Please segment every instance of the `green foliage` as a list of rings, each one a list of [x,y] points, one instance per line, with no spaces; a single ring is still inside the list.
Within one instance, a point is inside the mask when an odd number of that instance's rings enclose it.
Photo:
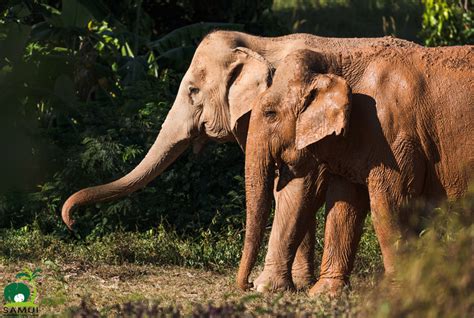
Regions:
[[[467,0],[463,1],[443,0],[423,0],[424,7],[421,36],[424,38],[425,45],[430,46],[456,45],[463,44],[474,44],[474,31],[473,22],[474,16],[473,12],[469,9],[469,5]]]
[[[373,37],[391,35],[411,40],[417,40],[416,35],[420,28],[422,8],[419,0],[360,0],[356,1],[344,0],[274,0],[273,11],[280,19],[289,32],[302,32],[315,34],[320,36],[343,37]]]
[[[195,237],[179,235],[175,230],[171,230],[169,226],[160,225],[143,232],[130,232],[118,231],[99,237],[93,233],[79,241],[60,240],[56,235],[45,234],[36,226],[26,226],[17,230],[10,229],[0,231],[0,237],[3,243],[0,248],[0,260],[6,262],[26,260],[31,261],[41,261],[65,263],[76,262],[95,265],[104,264],[111,264],[115,265],[130,264],[179,265],[222,271],[237,265],[240,258],[243,238],[241,230],[230,224],[219,229],[208,228]],[[29,277],[35,277],[39,274],[35,272],[30,274],[22,273]]]
[[[157,51],[159,55],[158,61],[164,66],[185,72],[188,66],[188,65],[182,61],[189,61],[191,60],[198,41],[211,31],[215,29],[225,29],[242,31],[244,26],[243,24],[218,23],[202,23],[202,22],[177,29],[155,41],[149,42],[149,47]]]
[[[63,263],[76,262],[97,265],[149,264],[160,265],[178,265],[223,271],[230,268],[234,268],[238,265],[243,244],[243,238],[242,225],[237,223],[234,216],[225,217],[219,213],[214,216],[207,227],[203,223],[189,235],[179,233],[163,220],[158,226],[142,231],[126,231],[120,230],[100,235],[94,232],[77,240],[67,236],[62,237],[55,234],[44,234],[45,230],[39,227],[40,222],[25,226],[19,229],[6,229],[0,230],[0,239],[5,243],[0,246],[0,262],[35,261],[50,261]],[[366,225],[355,264],[354,270],[357,275],[366,277],[380,270],[382,266],[380,254],[376,237],[369,221]],[[320,259],[323,245],[324,219],[324,212],[318,211],[318,234],[317,259]],[[259,264],[263,262],[265,252],[262,248],[259,259]]]
[[[2,88],[1,145],[10,155],[1,158],[2,176],[0,202],[0,227],[10,226],[19,227],[36,220],[43,231],[65,233],[58,214],[61,205],[67,196],[83,187],[107,182],[128,172],[138,163],[154,140],[174,98],[181,76],[201,38],[209,31],[216,28],[242,29],[242,24],[200,23],[180,28],[168,34],[152,38],[150,34],[141,31],[149,22],[146,14],[138,4],[131,7],[134,18],[131,22],[114,14],[117,8],[105,6],[101,1],[71,0],[59,3],[53,1],[50,5],[33,1],[12,1],[1,16],[0,41],[2,55],[0,61],[0,84]],[[243,200],[242,171],[242,156],[236,146],[212,146],[209,152],[197,159],[187,154],[154,184],[142,192],[120,201],[87,208],[81,229],[98,234],[121,228],[130,230],[150,228],[159,224],[161,219],[173,215],[173,223],[182,231],[193,230],[211,221],[219,209],[228,216],[241,213]]]
[[[37,279],[40,275],[39,274],[41,271],[41,269],[37,268],[36,269],[32,271],[25,267],[24,272],[18,273],[19,274],[15,275],[15,278],[20,279],[24,278],[24,280],[31,282],[32,282]]]
[[[359,275],[365,277],[369,277],[375,273],[381,273],[383,270],[383,264],[382,257],[380,249],[376,235],[372,225],[370,214],[366,219],[365,226],[364,224],[363,234],[360,241],[357,252],[353,271]]]
[[[379,317],[465,317],[474,307],[474,264],[472,260],[472,245],[474,241],[474,226],[473,222],[474,200],[474,194],[472,190],[465,198],[458,201],[449,203],[435,211],[435,215],[430,223],[420,235],[421,237],[411,241],[403,247],[404,251],[400,263],[400,270],[395,280],[398,287],[394,288],[393,281],[387,281],[378,288],[369,299],[366,305],[365,311]]]

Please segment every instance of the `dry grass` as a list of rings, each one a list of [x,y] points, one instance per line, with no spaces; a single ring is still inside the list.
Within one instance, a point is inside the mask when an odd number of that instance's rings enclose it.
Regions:
[[[249,292],[245,293],[236,288],[234,282],[234,272],[221,273],[182,267],[164,267],[141,265],[111,265],[89,266],[82,264],[54,264],[48,261],[44,263],[14,263],[0,265],[0,276],[2,281],[14,281],[14,275],[24,267],[41,267],[43,271],[39,286],[40,300],[40,314],[50,316],[91,315],[97,310],[96,314],[103,316],[128,313],[133,317],[139,316],[140,311],[149,310],[156,305],[169,314],[179,311],[180,315],[187,316],[199,314],[207,315],[210,310],[220,311],[220,314],[243,315],[249,316],[256,315],[310,315],[323,316],[357,313],[357,293],[353,292],[336,301],[316,300],[309,299],[304,292],[296,293],[287,292],[263,295]],[[368,283],[364,281],[365,288],[373,286],[374,282]],[[362,281],[357,282],[360,291]]]

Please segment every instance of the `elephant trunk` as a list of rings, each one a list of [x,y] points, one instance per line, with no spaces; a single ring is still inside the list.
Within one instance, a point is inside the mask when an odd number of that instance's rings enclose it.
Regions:
[[[251,286],[248,280],[253,267],[256,261],[259,249],[264,235],[264,231],[271,209],[273,188],[275,173],[275,164],[266,143],[259,142],[259,138],[257,134],[254,138],[248,138],[247,143],[245,169],[246,203],[247,214],[246,215],[246,229],[244,245],[241,260],[237,277],[237,284],[243,290],[248,290]],[[249,135],[252,130],[251,126],[249,130]]]
[[[173,106],[165,121],[157,138],[152,146],[144,158],[131,172],[119,179],[110,183],[83,189],[73,194],[67,199],[62,208],[62,219],[70,230],[75,221],[71,218],[71,214],[74,208],[87,204],[120,198],[137,190],[144,187],[151,181],[160,174],[184,152],[191,142],[191,134],[185,125],[174,123],[184,119],[182,116],[182,111]]]

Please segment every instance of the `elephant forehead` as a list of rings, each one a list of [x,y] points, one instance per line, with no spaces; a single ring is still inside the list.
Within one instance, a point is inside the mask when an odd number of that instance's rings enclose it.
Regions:
[[[267,108],[271,106],[275,106],[279,104],[281,99],[280,92],[275,89],[271,89],[261,95],[260,99],[259,104],[261,108]]]
[[[280,69],[281,73],[292,74],[292,77],[296,79],[297,78],[304,79],[311,71],[314,67],[316,62],[315,52],[308,50],[299,50],[292,53],[285,57],[285,58]]]
[[[277,81],[287,81],[291,80],[293,81],[302,82],[310,71],[308,66],[302,63],[285,63],[276,70],[274,80]]]
[[[309,69],[301,70],[295,70],[292,68],[285,73],[280,71],[280,74],[276,74],[274,80],[274,87],[278,90],[281,95],[294,96],[301,95],[301,91],[308,85],[312,82],[313,73]]]
[[[227,67],[231,62],[231,57],[230,51],[226,50],[210,50],[206,47],[205,49],[197,50],[190,65],[190,69],[193,75],[201,79],[212,76],[213,73],[219,73],[219,71]]]
[[[192,69],[192,76],[194,80],[201,80],[201,81],[205,80],[207,73],[207,71],[204,65],[205,64],[196,63],[196,67],[195,65]]]

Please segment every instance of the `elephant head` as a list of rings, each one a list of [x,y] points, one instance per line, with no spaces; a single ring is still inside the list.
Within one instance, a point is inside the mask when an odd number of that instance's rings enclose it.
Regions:
[[[351,89],[342,77],[330,73],[335,72],[339,69],[333,57],[308,50],[298,50],[288,55],[275,72],[272,86],[257,98],[250,117],[249,134],[246,151],[245,173],[247,216],[245,243],[238,275],[239,286],[248,284],[248,278],[257,256],[259,246],[262,240],[265,223],[271,209],[272,191],[273,191],[275,167],[294,177],[302,177],[318,164],[313,151],[308,149],[309,145],[317,144],[326,137],[334,134],[340,135],[347,131],[351,107]],[[285,186],[282,182],[283,178],[278,179],[277,190]]]
[[[217,31],[206,36],[198,47],[190,65],[182,80],[175,100],[154,143],[144,158],[130,173],[111,183],[83,189],[69,197],[62,208],[62,218],[70,229],[74,221],[70,216],[74,208],[86,204],[118,198],[142,188],[166,169],[190,144],[198,148],[208,139],[220,141],[236,140],[245,148],[246,125],[241,119],[250,111],[253,101],[257,95],[269,87],[274,69],[262,55],[251,49],[242,34]],[[245,133],[238,129],[238,125],[245,126]]]

